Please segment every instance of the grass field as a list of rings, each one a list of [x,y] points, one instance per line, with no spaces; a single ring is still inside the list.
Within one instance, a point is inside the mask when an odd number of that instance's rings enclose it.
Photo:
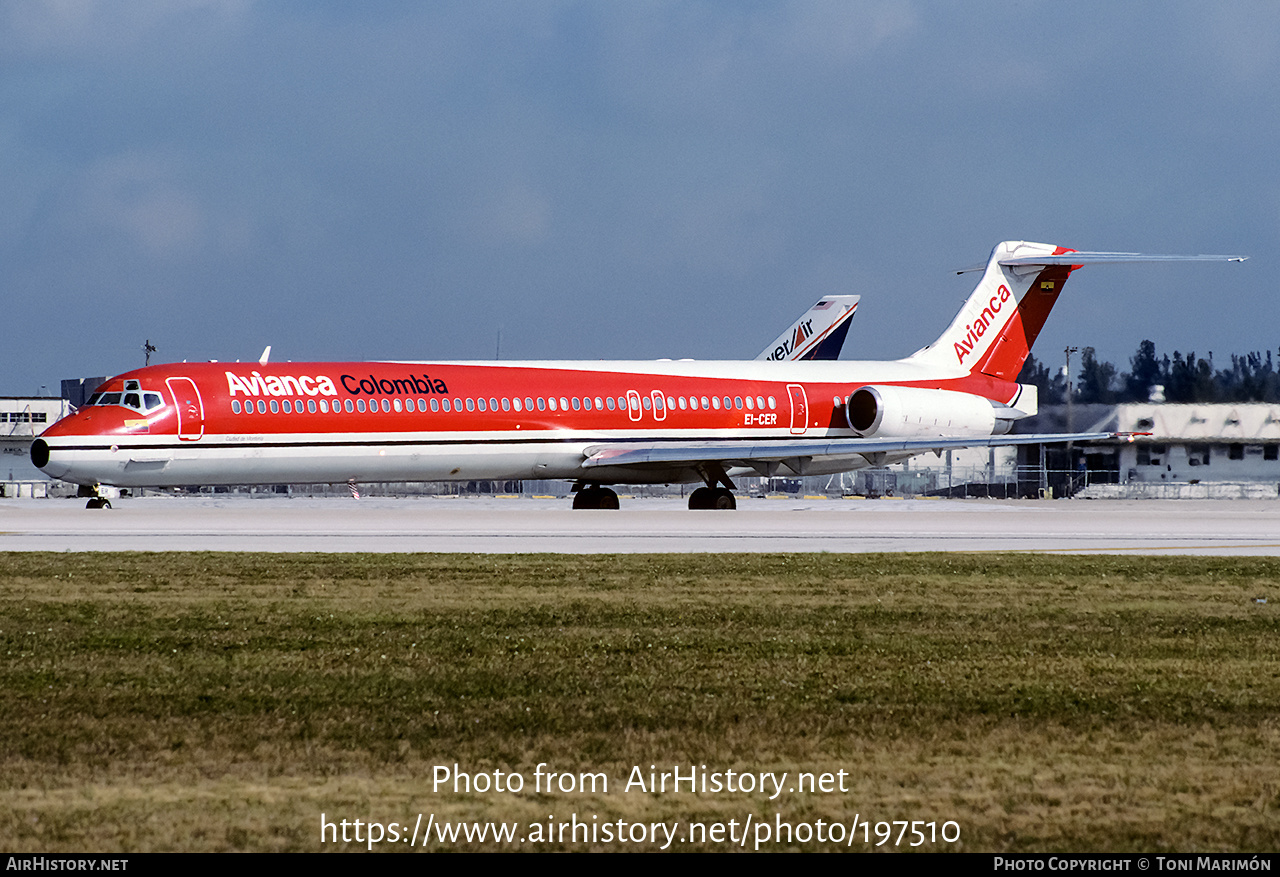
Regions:
[[[304,850],[357,847],[320,843],[320,818],[412,823],[419,812],[439,820],[679,821],[954,820],[962,828],[959,844],[922,847],[988,851],[1272,851],[1280,847],[1280,560],[953,555],[583,556],[160,554],[23,554],[0,555],[0,848],[13,851]],[[846,772],[847,792],[677,794],[622,791],[633,766],[758,772]],[[432,789],[433,767],[456,764],[469,772],[517,771],[531,784],[539,762],[558,772],[604,772],[609,792],[455,794]],[[520,848],[635,849],[646,844],[564,842]],[[726,848],[709,840],[675,848]]]

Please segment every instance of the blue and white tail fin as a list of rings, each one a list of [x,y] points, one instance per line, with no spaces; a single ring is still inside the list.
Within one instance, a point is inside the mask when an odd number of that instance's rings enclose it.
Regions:
[[[757,356],[756,360],[774,361],[829,360],[838,359],[860,299],[859,295],[837,295],[824,297],[813,306]]]

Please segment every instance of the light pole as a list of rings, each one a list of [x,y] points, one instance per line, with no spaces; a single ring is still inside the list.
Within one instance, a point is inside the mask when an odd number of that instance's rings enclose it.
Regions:
[[[1067,433],[1074,432],[1073,405],[1073,384],[1071,375],[1070,364],[1072,353],[1078,352],[1079,348],[1068,346],[1064,350],[1066,362],[1065,368],[1066,378]],[[1069,440],[1066,447],[1068,472],[1066,477],[1067,489],[1066,495],[1069,496],[1074,492],[1072,486],[1072,473],[1074,462],[1073,443]]]
[[[1065,364],[1064,375],[1066,379],[1067,432],[1070,433],[1074,431],[1073,417],[1073,385],[1070,366],[1071,359],[1071,355],[1079,350],[1079,348],[1069,346],[1064,349],[1065,357]],[[1067,448],[1071,447],[1070,442]]]

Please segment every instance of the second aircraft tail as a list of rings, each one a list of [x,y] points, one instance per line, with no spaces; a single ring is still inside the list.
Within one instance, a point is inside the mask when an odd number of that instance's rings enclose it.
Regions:
[[[821,360],[838,360],[852,319],[856,311],[860,295],[836,295],[824,297],[816,303],[756,357],[757,360],[778,361]]]

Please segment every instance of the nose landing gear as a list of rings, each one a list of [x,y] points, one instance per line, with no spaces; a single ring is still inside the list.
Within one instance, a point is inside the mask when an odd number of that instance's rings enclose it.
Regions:
[[[77,497],[89,497],[86,505],[86,509],[110,509],[111,505],[110,501],[99,493],[99,489],[97,485],[80,485],[77,492]]]

